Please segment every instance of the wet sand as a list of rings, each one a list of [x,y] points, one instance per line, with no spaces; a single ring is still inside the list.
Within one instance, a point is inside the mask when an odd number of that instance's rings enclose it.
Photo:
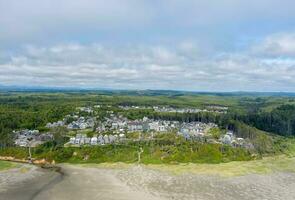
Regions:
[[[45,190],[39,193],[33,200],[69,200],[67,199],[76,200],[138,200],[139,198],[142,200],[154,200],[159,199],[147,193],[138,190],[134,190],[123,182],[119,180],[116,175],[120,170],[104,169],[88,168],[76,166],[66,165],[62,166],[64,173],[63,179],[58,183],[54,185],[49,187]]]
[[[57,200],[64,200],[68,199],[75,200],[93,199],[104,200],[141,200],[176,199],[189,200],[193,199],[206,200],[216,199],[225,200],[251,200],[255,199],[259,200],[263,199],[272,200],[280,199],[288,200],[295,199],[295,173],[279,172],[261,175],[255,174],[223,178],[218,176],[189,174],[173,175],[170,173],[148,168],[149,167],[132,165],[127,168],[118,168],[114,169],[91,166],[69,165],[62,165],[64,176],[55,172],[45,171],[34,167],[27,172],[23,173],[16,171],[0,172],[0,200],[12,199]]]
[[[0,200],[29,200],[34,199],[35,196],[49,185],[59,181],[61,179],[61,175],[59,173],[52,171],[43,169],[39,167],[22,163],[20,167],[0,172]]]
[[[202,200],[238,200],[295,200],[295,173],[282,172],[278,172],[267,174],[254,174],[242,176],[230,177],[224,177],[208,175],[194,175],[190,174],[176,175],[149,169],[140,166],[131,168],[130,169],[121,171],[118,175],[122,181],[126,182],[131,188],[143,189],[148,192],[163,199]]]

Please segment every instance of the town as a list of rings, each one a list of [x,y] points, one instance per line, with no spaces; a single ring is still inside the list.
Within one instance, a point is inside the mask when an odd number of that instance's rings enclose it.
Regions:
[[[107,111],[105,116],[101,119],[97,113],[103,106],[98,105],[90,107],[78,107],[74,113],[65,116],[62,120],[45,124],[49,132],[41,133],[37,130],[25,130],[15,131],[16,138],[15,141],[15,145],[24,147],[29,145],[36,146],[45,142],[53,139],[53,134],[49,131],[59,127],[63,127],[68,131],[66,136],[70,139],[65,145],[65,147],[71,146],[76,147],[87,145],[102,145],[126,142],[127,141],[154,140],[156,135],[161,134],[174,133],[178,136],[182,137],[187,140],[191,140],[210,143],[216,143],[229,145],[236,147],[253,148],[250,142],[242,138],[235,137],[234,133],[231,131],[225,131],[224,133],[214,137],[210,132],[215,128],[219,129],[217,125],[213,123],[195,122],[184,122],[168,120],[157,120],[144,117],[141,119],[130,120],[122,115],[114,112],[108,105],[104,107]],[[179,109],[166,107],[154,106],[152,108],[157,112],[171,112],[188,113],[201,112],[201,109],[183,108]],[[117,107],[123,110],[138,109],[151,109],[151,107],[124,106]],[[225,112],[228,108],[218,108],[218,112]]]
[[[207,112],[224,113],[224,114],[227,113],[228,107],[222,106],[207,106],[207,108],[206,109],[192,108],[178,108],[162,106],[124,106],[119,106],[120,108],[125,110],[138,109],[150,109],[161,113],[161,112],[180,113],[192,113]]]

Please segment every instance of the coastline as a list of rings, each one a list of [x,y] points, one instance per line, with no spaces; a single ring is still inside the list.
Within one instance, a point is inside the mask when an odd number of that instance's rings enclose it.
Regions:
[[[8,200],[12,199],[31,200],[64,200],[68,199],[75,200],[90,199],[119,200],[159,200],[178,199],[191,200],[195,199],[206,200],[212,200],[216,199],[225,200],[230,200],[239,199],[243,200],[254,199],[284,199],[288,200],[295,199],[295,191],[291,188],[295,188],[295,172],[289,169],[295,166],[294,158],[282,158],[274,163],[275,158],[266,158],[266,160],[259,161],[237,162],[225,164],[199,165],[190,164],[174,165],[143,165],[119,163],[87,164],[59,164],[61,171],[58,172],[31,165],[24,164],[22,167],[8,170],[0,173],[7,173],[12,174],[11,177],[17,177],[19,181],[12,184],[6,183],[7,190],[0,192],[1,199]],[[244,173],[229,172],[239,166],[236,171],[240,170]],[[22,174],[21,169],[27,167],[31,169]],[[259,165],[257,169],[251,170],[255,165]],[[211,173],[219,170],[221,174]],[[203,168],[211,167],[209,171]],[[222,172],[227,174],[221,177]],[[250,170],[245,173],[245,169]],[[268,169],[260,171],[258,169]]]
[[[62,179],[62,174],[53,170],[44,169],[39,166],[27,164],[20,164],[20,167],[10,169],[0,172],[0,189],[1,187],[0,193],[1,199],[6,200],[14,199],[15,200],[30,200],[34,198],[39,192]]]

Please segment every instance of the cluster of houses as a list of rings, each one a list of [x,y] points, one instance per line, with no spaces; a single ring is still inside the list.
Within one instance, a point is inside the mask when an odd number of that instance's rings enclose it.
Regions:
[[[207,136],[205,131],[211,128],[217,127],[217,125],[212,123],[208,123],[208,124],[197,122],[186,124],[182,127],[181,127],[177,134],[183,136],[185,139],[190,140],[194,140],[205,141],[209,143],[215,143],[229,145],[233,147],[241,147],[249,149],[253,149],[254,148],[253,144],[243,138],[239,137],[236,137],[233,132],[228,130],[226,134],[219,136],[221,137],[217,140]]]
[[[241,147],[249,149],[253,149],[254,148],[253,144],[248,141],[247,142],[244,138],[236,137],[233,132],[234,131],[227,131],[225,135],[221,136],[220,141],[223,144],[230,145],[234,147]]]
[[[94,136],[90,138],[85,134],[76,134],[76,136],[75,137],[71,137],[69,143],[65,145],[74,145],[78,146],[85,145],[102,145],[116,143],[121,142],[126,139],[125,134],[121,134],[105,135]]]
[[[75,120],[71,122],[68,124],[66,124],[66,117],[64,120],[46,124],[46,128],[54,128],[58,127],[65,126],[69,129],[82,129],[93,128],[95,121],[95,119],[94,118],[90,118],[80,117],[76,115],[72,116]]]
[[[16,146],[25,147],[29,146],[33,147],[43,143],[47,141],[49,141],[53,139],[53,135],[49,133],[40,133],[39,130],[30,130],[24,129],[26,130],[14,131],[15,139],[14,141]]]
[[[207,108],[212,110],[216,110],[223,111],[221,110],[226,111],[228,110],[228,107],[226,106],[214,105],[210,105],[208,106],[207,107]]]
[[[95,118],[90,117],[86,118],[87,117],[79,117],[79,118],[74,121],[73,121],[67,125],[67,128],[70,129],[82,129],[93,128],[95,124]]]
[[[180,135],[184,137],[186,139],[200,139],[204,137],[207,130],[208,130],[211,128],[217,127],[217,125],[213,123],[212,123],[192,122],[190,123],[182,123],[180,128],[178,132],[178,135]]]
[[[213,123],[191,122],[184,122],[164,120],[155,120],[145,117],[142,119],[130,120],[125,117],[116,114],[111,110],[109,111],[107,116],[105,116],[103,120],[98,121],[92,114],[94,113],[94,108],[99,108],[102,106],[98,105],[93,107],[77,107],[78,112],[72,115],[68,115],[62,120],[51,123],[47,123],[46,127],[51,128],[63,126],[70,130],[81,130],[91,128],[95,128],[98,136],[89,137],[85,134],[76,134],[76,136],[70,138],[69,145],[101,145],[119,142],[126,140],[126,133],[131,132],[146,132],[151,134],[156,133],[174,132],[188,140],[193,140],[198,139],[203,141],[208,139],[207,131],[211,128],[217,127],[217,125]],[[19,146],[37,145],[54,138],[51,133],[41,133],[37,130],[22,130],[15,132],[16,137],[15,144]],[[152,107],[136,106],[120,106],[120,108],[125,110],[132,109],[152,109],[159,112],[197,113],[195,112],[208,111],[194,108],[183,108],[161,107],[156,106]],[[221,136],[219,140],[210,138],[211,142],[216,143],[220,143],[230,145],[236,147],[242,147],[251,148],[251,145],[242,138],[238,138],[234,136],[233,132],[229,131],[226,134]],[[209,108],[220,112],[226,112],[227,107],[213,106]],[[85,117],[79,116],[80,112],[89,113],[90,115]]]
[[[89,113],[93,113],[93,109],[90,107],[78,107],[77,109],[82,112],[85,112],[91,114]]]
[[[81,112],[85,112],[89,114],[93,113],[94,112],[92,108],[93,107],[78,107],[76,108],[77,112],[75,114],[71,115],[67,115],[61,120],[56,122],[48,123],[47,123],[45,127],[48,128],[52,128],[64,126],[67,126],[68,129],[82,129],[93,128],[95,123],[95,118],[91,117],[87,117],[79,116],[80,111]],[[97,106],[93,106],[96,108],[100,107],[98,104]],[[66,123],[70,120],[68,119],[72,119],[70,123]]]
[[[213,123],[193,122],[188,123],[186,122],[173,121],[163,120],[155,120],[144,117],[143,119],[135,120],[129,120],[125,117],[119,116],[112,114],[111,117],[107,118],[104,122],[100,123],[96,129],[96,131],[100,133],[109,132],[115,133],[138,132],[155,132],[162,133],[174,131],[179,135],[184,137],[186,139],[202,139],[206,135],[207,131],[211,128],[217,127],[217,125]]]
[[[102,122],[96,128],[98,132],[111,131],[119,132],[130,131],[128,132],[137,131],[149,131],[164,132],[173,129],[177,128],[181,125],[176,121],[170,121],[158,120],[158,121],[147,119],[142,119],[130,121],[120,116],[118,117],[114,116],[113,110],[106,112],[111,115],[103,122]],[[48,128],[52,128],[60,126],[65,126],[69,129],[81,129],[94,128],[96,120],[92,117],[80,117],[78,112],[86,112],[90,114],[94,112],[93,108],[100,108],[100,105],[97,105],[93,107],[78,107],[77,110],[76,115],[67,115],[63,120],[47,124],[46,127]],[[203,109],[203,110],[195,108],[181,108],[165,107],[155,106],[151,107],[147,106],[119,106],[122,110],[137,109],[152,109],[158,112],[192,113],[203,112],[210,112],[209,110]],[[222,112],[218,110],[226,111],[227,107],[213,106],[214,110],[217,112]],[[75,119],[67,124],[67,122],[69,118]]]
[[[154,107],[148,106],[120,106],[118,107],[124,110],[139,109],[151,109],[157,112],[161,112],[178,113],[192,113],[207,112],[226,113],[228,108],[229,107],[219,106],[209,106],[207,107],[208,109],[189,108],[179,108],[160,106],[152,106]]]
[[[151,131],[158,132],[165,132],[178,128],[180,123],[177,121],[155,120],[149,119],[145,117],[143,119],[135,120],[129,120],[126,118],[121,116],[117,116],[113,114],[108,119],[107,117],[105,121],[98,124],[97,129],[96,127],[97,132],[101,133],[109,131],[117,133],[128,132],[147,132]]]
[[[61,120],[56,122],[51,123],[47,123],[45,127],[48,128],[53,128],[63,126],[65,125],[65,121],[63,120],[64,121]]]
[[[202,112],[203,110],[195,108],[181,108],[165,107],[160,107],[154,106],[153,109],[157,112],[163,112],[178,113],[195,113]]]
[[[124,110],[137,109],[151,109],[157,112],[163,112],[180,113],[195,113],[202,112],[203,110],[195,108],[181,108],[165,107],[155,106],[151,107],[147,106],[120,106],[118,107]]]

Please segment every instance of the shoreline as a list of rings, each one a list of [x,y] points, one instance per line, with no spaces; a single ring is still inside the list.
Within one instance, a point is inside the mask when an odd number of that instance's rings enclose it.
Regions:
[[[83,164],[70,164],[68,163],[58,164],[56,169],[46,169],[33,165],[23,164],[23,167],[28,167],[31,169],[25,173],[21,173],[21,168],[7,170],[6,172],[11,174],[11,178],[23,178],[27,177],[27,179],[7,186],[9,188],[6,192],[0,191],[1,199],[8,200],[12,199],[19,200],[64,200],[68,199],[75,200],[87,199],[92,200],[96,199],[113,200],[117,199],[126,200],[160,200],[175,199],[194,200],[192,199],[209,200],[219,199],[222,200],[230,200],[239,199],[243,200],[254,199],[295,199],[295,192],[291,189],[295,187],[295,173],[290,168],[295,167],[295,158],[289,158],[285,157],[275,161],[278,158],[267,158],[263,160],[220,164],[191,164],[169,165],[142,165],[121,163]],[[219,174],[212,173],[218,171],[221,173],[226,173],[224,177]],[[229,172],[237,167],[236,172],[232,173]],[[2,175],[6,173],[0,171],[0,180]],[[256,169],[251,169],[254,165],[258,165]],[[242,173],[235,173],[242,170]],[[245,169],[250,170],[245,172]]]
[[[56,171],[58,170],[45,169],[40,166],[29,164],[22,164],[18,168],[14,168],[10,169],[0,172],[0,182],[1,188],[0,193],[1,199],[7,200],[11,199],[18,200],[29,200],[34,199],[34,197],[38,195],[41,191],[63,178],[63,174]]]

